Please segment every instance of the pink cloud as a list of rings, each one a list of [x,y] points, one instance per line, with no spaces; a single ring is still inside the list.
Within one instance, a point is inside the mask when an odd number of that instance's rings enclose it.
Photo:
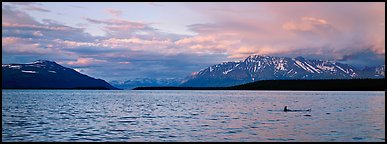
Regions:
[[[306,17],[306,16],[301,18],[301,22],[296,23],[294,22],[288,22],[284,24],[283,25],[283,29],[293,31],[313,31],[318,28],[317,27],[317,26],[321,26],[328,25],[327,21],[323,19],[320,19],[312,17]]]
[[[85,18],[85,20],[95,24],[100,24],[104,25],[102,29],[109,35],[112,37],[115,36],[122,37],[119,35],[124,35],[122,36],[127,37],[130,35],[134,34],[134,33],[139,31],[144,32],[151,32],[155,30],[153,27],[152,27],[147,23],[135,22],[122,19],[118,18],[109,19],[105,20],[98,20],[89,18]]]
[[[242,44],[239,38],[235,37],[236,35],[232,33],[219,33],[215,35],[200,35],[191,37],[183,38],[174,42],[175,45],[180,47],[185,48],[185,49],[187,53],[193,53],[202,55],[207,53],[208,54],[218,54],[216,53],[230,54],[235,50],[233,49],[240,47],[241,43]]]
[[[190,37],[181,39],[175,42],[175,44],[180,45],[192,43],[198,43],[213,42],[211,43],[215,42],[215,37],[211,35],[206,35],[208,36],[202,36]]]
[[[43,51],[47,48],[65,49],[77,55],[72,57],[80,57],[84,58],[73,62],[70,64],[80,64],[94,61],[86,58],[90,55],[82,55],[92,49],[105,50],[109,51],[104,55],[119,55],[125,58],[125,54],[133,52],[163,55],[191,54],[196,55],[224,55],[231,59],[243,58],[253,54],[271,55],[276,54],[294,54],[301,55],[310,54],[331,56],[337,58],[366,49],[370,49],[379,54],[385,54],[385,9],[383,3],[348,3],[256,3],[199,3],[186,6],[204,17],[210,19],[213,23],[194,24],[187,27],[197,35],[189,36],[178,36],[160,32],[149,23],[133,21],[119,17],[123,11],[112,9],[104,10],[115,17],[108,19],[100,19],[84,18],[90,26],[97,23],[107,34],[102,37],[89,37],[73,38],[73,33],[79,33],[84,34],[81,29],[59,25],[49,22],[44,24],[34,20],[26,13],[5,7],[3,9],[2,27],[15,34],[34,37],[35,43],[26,39],[20,40],[14,40],[10,38],[4,38],[3,42],[9,51],[11,45],[16,45],[15,41],[31,45],[32,49]],[[62,32],[69,32],[70,35],[61,37]],[[115,53],[120,50],[119,54]],[[55,31],[50,33],[47,31]]]
[[[2,48],[3,52],[7,53],[22,54],[54,54],[55,52],[55,50],[48,48],[43,48],[42,45],[36,42],[31,38],[27,38],[9,37],[2,37]]]
[[[319,55],[322,54],[328,57],[337,59],[350,53],[355,53],[366,49],[370,49],[375,52],[384,54],[385,45],[385,30],[384,26],[385,20],[385,9],[383,3],[238,3],[222,4],[224,3],[213,4],[209,3],[208,5],[193,4],[187,7],[199,12],[213,21],[211,24],[198,24],[190,26],[191,30],[198,33],[197,38],[205,38],[210,36],[217,41],[224,41],[232,39],[236,40],[240,40],[240,44],[235,44],[228,48],[224,51],[232,58],[240,57],[246,55],[242,53],[257,54],[296,54],[300,55],[311,54]],[[191,48],[203,48],[203,45],[193,44]],[[178,43],[180,44],[190,39],[190,43],[195,38],[186,38]],[[223,33],[233,33],[234,35],[226,37]],[[335,53],[335,55],[329,55],[328,52]],[[209,46],[207,50],[211,51]],[[323,48],[324,53],[321,53]]]
[[[42,25],[26,24],[13,23],[7,22],[2,22],[2,27],[7,28],[25,28],[41,30],[49,30],[62,31],[66,31],[75,30],[75,28],[68,27],[64,26],[54,26]]]
[[[84,42],[74,41],[66,40],[56,39],[52,42],[56,42],[54,43],[61,47],[68,47],[75,48],[83,46],[94,47],[98,47],[103,46],[102,44],[94,42]]]
[[[153,46],[160,45],[168,45],[172,44],[171,40],[168,39],[164,40],[149,40],[136,38],[122,39],[115,38],[111,38],[102,41],[103,44],[107,44],[108,46],[117,47],[129,47],[131,46],[127,44],[132,44],[149,45],[155,45]]]
[[[75,61],[73,61],[67,62],[68,65],[75,66],[87,66],[91,65],[100,64],[106,62],[105,60],[99,60],[92,58],[79,58]]]
[[[117,16],[121,16],[123,12],[120,10],[112,9],[108,8],[110,9],[106,9],[105,11],[110,14],[117,17]]]
[[[152,6],[162,6],[158,3],[154,2],[148,2],[146,3]]]
[[[32,25],[36,25],[39,23],[32,18],[32,17],[25,13],[14,9],[7,5],[2,5],[2,23],[16,23]]]
[[[21,38],[13,37],[2,37],[2,46],[5,46],[16,43],[17,42],[20,40],[21,40]]]
[[[115,38],[111,38],[109,39],[101,40],[100,43],[108,48],[118,49],[124,51],[126,50],[129,51],[143,52],[150,53],[156,53],[159,55],[174,55],[187,52],[187,50],[183,48],[175,46],[173,42],[169,39],[150,39],[130,38],[125,39]]]

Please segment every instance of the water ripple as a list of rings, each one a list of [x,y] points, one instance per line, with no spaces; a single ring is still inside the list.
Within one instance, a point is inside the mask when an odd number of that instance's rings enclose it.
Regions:
[[[110,91],[78,90],[2,90],[2,141],[125,141],[169,141],[267,141],[271,142],[306,141],[368,141],[385,142],[385,92],[313,92],[291,91]],[[314,110],[307,113],[287,113],[282,111],[284,105],[296,109],[310,108]]]

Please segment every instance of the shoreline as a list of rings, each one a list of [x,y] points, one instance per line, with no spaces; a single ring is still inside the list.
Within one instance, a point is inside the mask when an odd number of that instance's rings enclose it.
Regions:
[[[264,80],[235,86],[225,87],[177,87],[179,86],[173,87],[137,87],[131,90],[271,90],[275,91],[279,90],[296,91],[386,91],[385,84],[385,79],[343,79],[339,80]]]

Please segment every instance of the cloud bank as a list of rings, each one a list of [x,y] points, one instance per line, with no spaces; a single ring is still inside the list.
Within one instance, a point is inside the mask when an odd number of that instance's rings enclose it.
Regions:
[[[28,14],[29,10],[42,13],[55,13],[50,9],[34,3],[2,3],[2,49],[3,63],[29,62],[38,59],[48,59],[57,61],[61,64],[74,68],[89,75],[109,80],[117,80],[148,77],[152,78],[182,78],[205,67],[224,61],[231,61],[240,60],[252,54],[295,57],[300,56],[319,59],[336,60],[358,66],[370,66],[384,64],[385,48],[385,8],[384,3],[181,3],[181,5],[212,21],[211,23],[204,23],[198,22],[187,25],[187,29],[197,34],[194,35],[182,35],[163,32],[154,26],[157,22],[149,22],[137,21],[126,18],[124,11],[113,8],[107,8],[100,10],[110,16],[110,18],[93,18],[80,15],[83,25],[97,26],[105,32],[105,36],[93,36],[86,32],[86,28],[70,26],[48,19],[40,21]]]

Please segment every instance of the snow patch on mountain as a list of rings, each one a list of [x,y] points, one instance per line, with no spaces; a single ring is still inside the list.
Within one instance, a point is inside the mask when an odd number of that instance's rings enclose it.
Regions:
[[[225,71],[224,70],[223,74],[227,74],[232,71],[234,70],[232,69],[229,70]]]
[[[22,70],[23,73],[33,73],[34,74],[38,72],[34,71]]]

